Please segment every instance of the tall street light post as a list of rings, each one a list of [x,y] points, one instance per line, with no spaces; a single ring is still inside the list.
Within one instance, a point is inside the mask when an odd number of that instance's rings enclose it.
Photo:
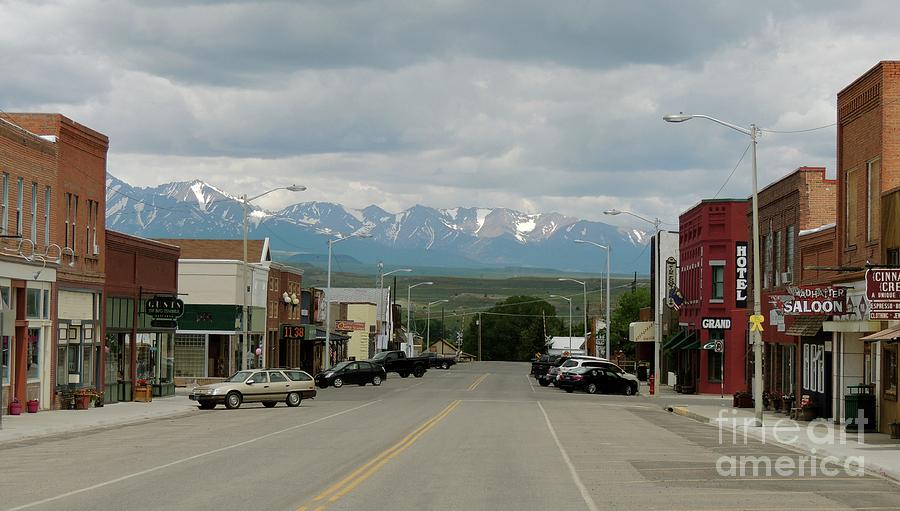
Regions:
[[[571,355],[572,349],[572,299],[561,295],[555,295],[551,294],[550,297],[553,298],[559,298],[563,299],[567,301],[569,306],[569,351]]]
[[[333,245],[340,242],[353,238],[372,238],[372,235],[364,233],[356,233],[345,237],[328,239],[328,260],[327,277],[326,298],[325,325],[325,354],[324,369],[328,369],[331,367],[330,344],[330,332],[331,328],[330,319],[331,289],[332,259]]]
[[[588,336],[587,315],[587,302],[586,283],[587,282],[569,278],[558,278],[558,281],[568,281],[577,283],[583,286],[583,309],[584,331],[584,339],[586,343]]]
[[[753,248],[753,298],[754,306],[753,313],[756,318],[761,318],[760,244],[759,239],[758,184],[757,161],[757,147],[760,130],[756,124],[750,124],[749,128],[744,128],[703,114],[685,114],[681,113],[662,117],[667,122],[678,123],[687,121],[694,118],[702,118],[732,129],[750,137],[752,148],[752,226]],[[762,400],[762,345],[761,330],[752,327],[750,334],[754,349],[754,380],[753,391],[756,425],[761,427],[763,423]]]
[[[607,253],[606,264],[606,296],[605,319],[605,328],[606,332],[605,347],[605,358],[610,359],[610,345],[611,347],[610,326],[611,322],[610,313],[611,299],[610,288],[610,270],[611,248],[609,245],[603,245],[592,241],[577,239],[574,243],[589,244],[605,250]]]
[[[252,283],[248,282],[248,271],[249,267],[248,254],[248,221],[250,203],[255,200],[273,192],[281,190],[285,190],[293,192],[298,192],[305,191],[306,187],[302,185],[292,185],[284,187],[278,187],[248,198],[247,194],[243,194],[240,198],[243,210],[243,226],[242,230],[243,248],[242,282],[243,291],[242,322],[242,336],[239,346],[239,352],[241,355],[241,369],[246,370],[248,366],[248,358],[245,352],[245,346],[249,346],[249,316],[248,297]]]
[[[413,344],[414,338],[412,334],[411,311],[412,310],[411,303],[411,289],[424,285],[434,285],[433,281],[429,281],[425,282],[421,282],[414,284],[408,286],[407,307],[407,356],[413,356]]]
[[[441,299],[428,303],[426,307],[427,314],[426,327],[426,347],[422,350],[425,351],[430,345],[430,306],[440,303],[446,303],[450,301],[446,299]]]
[[[662,279],[661,256],[661,227],[662,221],[658,218],[649,219],[635,213],[628,211],[622,211],[614,209],[604,211],[604,214],[613,216],[623,214],[628,215],[648,223],[654,226],[656,245],[656,257],[655,266],[656,270],[654,286],[655,304],[654,302],[655,319],[654,317],[655,329],[654,356],[654,373],[658,389],[662,382],[660,372],[661,360],[662,312],[662,305],[664,302],[661,292],[660,280]]]
[[[393,274],[403,272],[412,272],[412,268],[404,268],[392,270],[387,272],[383,272],[384,265],[380,261],[379,266],[379,292],[380,290],[379,300],[382,304],[382,317],[380,321],[380,327],[386,323],[387,323],[386,328],[389,342],[393,331],[392,317],[387,309],[390,305],[389,303],[385,307],[383,294],[384,286],[384,277]]]

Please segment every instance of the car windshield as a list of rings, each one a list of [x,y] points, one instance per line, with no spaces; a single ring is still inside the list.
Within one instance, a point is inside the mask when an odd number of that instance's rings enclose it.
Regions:
[[[577,374],[584,374],[595,368],[587,367],[579,367],[574,369],[573,369],[568,373]]]
[[[376,354],[370,359],[374,361],[379,361],[385,359],[388,353],[386,352],[381,352]]]
[[[242,382],[246,380],[252,373],[251,371],[238,371],[230,377],[223,381],[228,382]]]
[[[573,367],[578,365],[578,361],[573,359],[569,359],[561,365],[565,368],[569,367]]]
[[[332,368],[332,371],[339,371],[347,367],[350,363],[350,362],[345,361],[339,363]]]

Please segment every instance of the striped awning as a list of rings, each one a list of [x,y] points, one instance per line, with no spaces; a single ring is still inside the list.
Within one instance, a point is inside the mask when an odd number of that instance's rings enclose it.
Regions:
[[[791,336],[815,336],[822,328],[822,324],[828,318],[825,316],[796,316],[793,323],[786,331],[785,334]]]
[[[675,333],[663,344],[662,349],[665,350],[672,350],[678,344],[685,339],[688,330],[682,329]]]
[[[888,340],[900,338],[900,325],[897,325],[863,337],[862,336],[861,340],[866,341],[873,341]]]

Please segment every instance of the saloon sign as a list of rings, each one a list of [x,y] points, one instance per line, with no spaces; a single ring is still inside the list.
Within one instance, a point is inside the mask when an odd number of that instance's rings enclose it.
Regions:
[[[866,271],[866,296],[870,303],[869,316],[870,320],[900,320],[900,269],[873,268]]]
[[[847,289],[842,287],[820,286],[796,286],[787,288],[789,295],[777,297],[776,307],[786,315],[798,316],[809,315],[825,315],[829,316],[846,314],[847,308]]]

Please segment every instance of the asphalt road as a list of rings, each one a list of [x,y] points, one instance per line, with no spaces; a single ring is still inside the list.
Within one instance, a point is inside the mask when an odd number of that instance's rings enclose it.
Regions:
[[[0,509],[71,510],[173,509],[282,510],[527,510],[638,509],[643,510],[746,509],[763,510],[900,509],[900,486],[872,476],[792,474],[788,475],[720,474],[716,467],[722,456],[800,457],[778,446],[719,438],[718,429],[663,411],[658,398],[569,394],[535,385],[527,376],[527,363],[472,363],[445,371],[433,370],[420,379],[391,376],[381,387],[348,387],[326,390],[296,409],[250,405],[231,411],[220,408],[183,417],[102,431],[73,438],[49,439],[0,448]]]

